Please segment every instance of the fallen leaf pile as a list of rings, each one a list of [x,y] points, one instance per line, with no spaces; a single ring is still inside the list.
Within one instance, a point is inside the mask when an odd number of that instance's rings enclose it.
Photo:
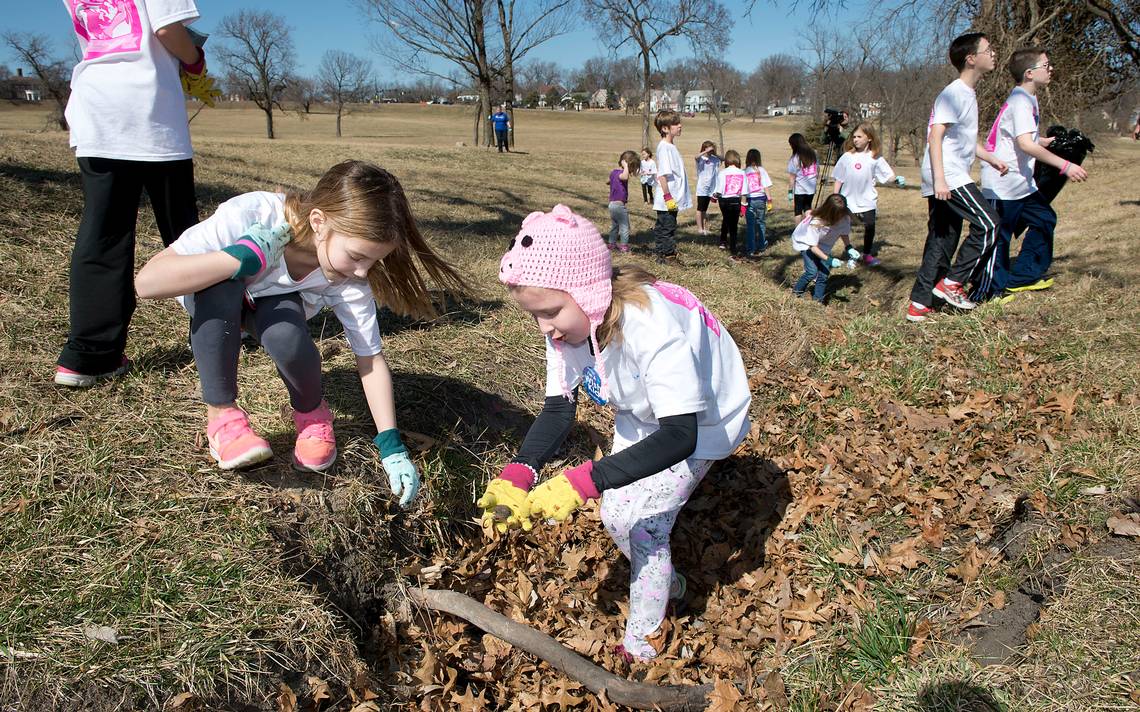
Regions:
[[[587,506],[564,525],[537,524],[532,532],[470,541],[465,549],[433,560],[431,587],[459,590],[516,621],[530,625],[616,674],[659,684],[715,683],[710,709],[787,709],[782,681],[777,694],[764,683],[796,647],[838,626],[854,625],[876,605],[875,584],[900,585],[906,577],[923,576],[923,604],[947,612],[940,620],[918,620],[909,655],[920,656],[927,637],[961,624],[1003,601],[969,587],[1002,557],[991,545],[995,534],[1020,505],[1049,517],[1052,507],[1045,493],[1025,488],[1018,475],[1064,443],[1093,437],[1081,424],[1077,409],[1088,399],[1121,397],[1085,393],[1075,384],[1059,384],[1053,367],[1022,346],[989,356],[992,367],[1016,379],[1019,387],[996,396],[978,388],[976,366],[953,349],[937,348],[938,383],[912,403],[885,396],[873,376],[896,368],[885,355],[879,363],[840,364],[823,373],[769,362],[760,354],[745,352],[756,405],[751,433],[735,454],[712,470],[680,517],[673,535],[673,561],[689,580],[689,610],[670,616],[655,664],[626,666],[612,651],[622,638],[628,598],[629,567],[605,532],[595,506]],[[617,709],[613,705],[531,657],[457,619],[432,614],[429,626],[412,628],[424,653],[416,677],[422,710]],[[828,709],[870,709],[875,697],[856,682],[839,693],[846,702],[832,700]],[[1122,519],[1114,530],[1129,535],[1135,522]],[[787,393],[777,401],[764,399],[769,392]],[[764,345],[737,337],[744,348]],[[743,685],[743,702],[729,680]]]

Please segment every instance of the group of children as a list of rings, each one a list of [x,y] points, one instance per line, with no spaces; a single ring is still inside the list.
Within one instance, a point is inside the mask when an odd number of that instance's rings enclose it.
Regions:
[[[60,385],[85,388],[126,371],[125,341],[135,298],[177,298],[190,315],[191,344],[206,412],[206,438],[210,455],[222,469],[247,467],[273,456],[268,442],[255,432],[239,402],[237,371],[242,331],[258,340],[282,377],[297,430],[290,461],[299,469],[324,473],[337,459],[334,416],[323,396],[321,355],[305,322],[325,307],[343,324],[377,434],[373,439],[393,492],[406,507],[420,490],[420,475],[398,433],[391,373],[383,354],[376,304],[411,317],[428,317],[435,312],[425,278],[453,296],[470,293],[468,281],[424,241],[400,182],[384,168],[358,160],[333,165],[308,191],[248,193],[229,199],[201,224],[185,208],[161,207],[160,227],[166,247],[133,276],[134,222],[140,189],[194,206],[186,116],[136,109],[169,100],[169,94],[122,82],[125,60],[176,79],[180,63],[196,59],[199,77],[204,71],[200,49],[188,49],[182,23],[198,16],[190,0],[139,0],[131,38],[112,28],[90,26],[68,113],[84,182],[85,206],[71,269],[71,331],[55,376]],[[543,519],[563,520],[589,500],[598,498],[604,526],[630,563],[630,604],[620,654],[630,659],[652,660],[660,651],[659,631],[669,602],[685,599],[687,580],[672,565],[669,540],[678,514],[715,461],[731,454],[749,431],[750,391],[743,361],[729,331],[692,293],[634,266],[614,266],[612,252],[628,244],[628,179],[647,170],[642,197],[654,201],[658,257],[675,256],[676,211],[692,206],[683,163],[674,142],[683,128],[677,112],[660,112],[654,122],[662,137],[654,156],[625,151],[610,178],[612,229],[608,246],[593,223],[562,205],[528,215],[500,261],[499,278],[516,304],[532,317],[545,342],[546,401],[518,451],[477,501],[489,526],[528,529]],[[836,191],[798,225],[792,242],[804,255],[805,272],[794,288],[803,293],[814,278],[816,298],[822,298],[833,243],[842,239],[851,257],[850,215],[874,227],[874,181],[891,178],[869,127],[859,126],[836,170]],[[742,166],[735,150],[716,158],[715,146],[704,146],[698,159],[699,196],[719,200],[725,246],[737,254],[736,226],[742,213],[750,218],[744,253],[766,245],[764,222],[772,183],[753,148]],[[932,237],[951,233],[955,216],[988,216],[974,187],[955,173],[973,140],[967,124],[973,85],[964,80],[936,104],[934,121],[954,131],[931,131],[948,149],[932,151]],[[570,430],[580,392],[616,411],[612,452],[535,484]],[[99,90],[117,86],[126,93],[120,119],[134,132],[111,156],[99,152],[107,136]],[[999,156],[1007,134],[1018,138],[1013,150],[1027,152],[1020,140],[1025,107],[1035,103],[1014,95],[994,132]],[[1041,207],[994,183],[1002,208],[1042,234]],[[951,48],[975,77],[992,57],[976,39]],[[807,178],[814,161],[793,142],[792,179]],[[940,277],[936,291],[949,284],[932,249],[927,278]],[[1034,83],[1049,72],[1046,58],[1023,71]],[[1003,160],[978,148],[1001,176],[1006,174]],[[1061,170],[1077,180],[1082,174],[1063,164]],[[863,251],[871,255],[873,228]],[[969,258],[982,265],[981,249]]]

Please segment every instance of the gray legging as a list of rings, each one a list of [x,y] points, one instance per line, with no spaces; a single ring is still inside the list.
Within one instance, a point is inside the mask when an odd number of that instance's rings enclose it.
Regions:
[[[186,298],[186,306],[191,315],[191,344],[200,379],[203,399],[208,405],[221,406],[237,399],[237,371],[242,326],[256,337],[275,364],[288,390],[293,408],[299,412],[310,412],[319,406],[322,398],[321,357],[307,327],[304,307],[300,295],[295,293],[267,296],[256,299],[252,308],[246,303],[244,283],[228,279]]]

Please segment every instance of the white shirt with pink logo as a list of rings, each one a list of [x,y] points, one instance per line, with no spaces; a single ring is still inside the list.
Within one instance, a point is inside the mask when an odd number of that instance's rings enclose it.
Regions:
[[[747,194],[747,178],[745,172],[736,166],[728,166],[718,173],[713,193],[720,198],[730,199],[740,199]]]
[[[751,398],[746,372],[738,349],[727,329],[691,292],[679,286],[660,281],[643,287],[651,302],[647,310],[627,303],[622,316],[620,341],[606,345],[601,354],[609,386],[609,404],[617,409],[615,417],[614,451],[621,450],[647,437],[658,429],[660,418],[696,412],[698,424],[697,445],[692,457],[711,460],[721,459],[731,454],[749,432],[748,410]],[[547,395],[562,395],[563,380],[571,389],[581,384],[585,367],[596,364],[588,342],[562,345],[560,358],[553,358],[554,344],[547,338]],[[558,363],[563,364],[564,374],[556,373]]]
[[[805,167],[802,166],[798,156],[793,155],[789,161],[787,167],[787,173],[794,175],[794,193],[798,195],[814,195],[817,187],[818,169],[818,162]]]
[[[65,113],[70,127],[70,143],[78,157],[96,157],[142,161],[167,161],[190,159],[192,155],[187,113],[179,75],[179,61],[162,46],[155,34],[156,30],[177,22],[188,23],[199,17],[194,0],[63,0],[83,56],[72,72],[71,93]]]
[[[769,188],[774,184],[766,170],[762,167],[753,167],[749,166],[745,171],[747,183],[747,195],[751,198],[756,198],[762,196],[766,196]]]
[[[1028,135],[1035,144],[1039,138],[1039,107],[1037,98],[1020,87],[1015,87],[1001,108],[987,137],[985,148],[1007,164],[1009,171],[1004,176],[987,163],[983,162],[980,176],[983,195],[988,199],[1018,200],[1028,196],[1037,190],[1034,174],[1036,159],[1023,151],[1015,144],[1019,135]]]

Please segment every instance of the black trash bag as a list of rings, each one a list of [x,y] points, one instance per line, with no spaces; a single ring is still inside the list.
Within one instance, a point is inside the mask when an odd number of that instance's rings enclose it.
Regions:
[[[1094,151],[1096,145],[1078,129],[1068,129],[1060,125],[1053,125],[1048,128],[1045,135],[1056,139],[1046,149],[1058,156],[1077,165],[1081,165],[1089,153]],[[1039,191],[1047,202],[1051,203],[1067,182],[1068,178],[1060,174],[1058,169],[1037,160],[1034,172],[1034,176]]]

